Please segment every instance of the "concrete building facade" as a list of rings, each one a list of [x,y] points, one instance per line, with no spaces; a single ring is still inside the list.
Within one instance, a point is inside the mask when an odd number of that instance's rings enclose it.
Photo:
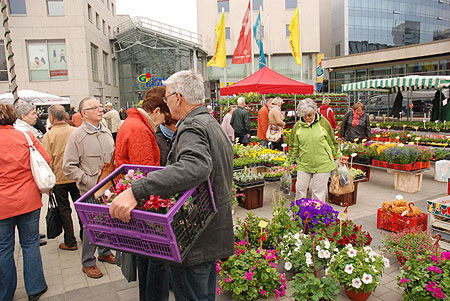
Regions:
[[[96,96],[103,104],[109,102],[119,104],[119,94],[118,67],[110,40],[113,36],[113,29],[117,24],[116,5],[114,0],[86,0],[74,1],[52,0],[43,1],[27,0],[9,0],[8,4],[9,8],[9,24],[16,67],[18,89],[29,89],[61,96],[70,97],[72,105],[78,106],[80,100],[87,96]],[[4,40],[0,48],[0,89],[2,93],[10,91],[7,68]]]
[[[264,27],[263,43],[267,66],[277,72],[293,79],[300,80],[306,83],[314,84],[316,79],[316,66],[317,56],[321,48],[319,11],[320,7],[319,1],[311,0],[300,1],[300,8],[301,48],[303,55],[301,67],[297,65],[290,51],[289,44],[289,32],[288,28],[297,5],[297,0],[282,0],[278,1],[260,0],[251,0],[253,8],[252,19],[253,27],[261,6],[262,18],[262,23]],[[221,16],[223,7],[225,12],[227,71],[228,82],[236,81],[247,77],[251,72],[250,64],[231,64],[232,58],[238,40],[244,15],[250,2],[241,0],[221,0],[217,1],[205,0],[197,0],[198,20],[198,31],[203,37],[203,48],[207,51],[209,58],[213,55],[216,37],[214,30]],[[207,67],[207,72],[209,80],[219,80],[223,82],[224,76],[223,68]],[[259,53],[255,40],[253,40],[255,71],[258,71]]]

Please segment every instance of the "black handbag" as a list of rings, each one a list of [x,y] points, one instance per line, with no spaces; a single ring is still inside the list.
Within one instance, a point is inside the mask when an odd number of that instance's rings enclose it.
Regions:
[[[57,237],[61,234],[63,229],[61,220],[57,206],[57,204],[53,193],[49,194],[48,208],[47,215],[46,214],[47,234],[47,238],[49,239],[53,239]]]

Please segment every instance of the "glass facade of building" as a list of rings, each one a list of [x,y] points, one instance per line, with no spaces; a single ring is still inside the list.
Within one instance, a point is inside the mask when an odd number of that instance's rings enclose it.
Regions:
[[[450,0],[348,0],[348,53],[342,53],[343,45],[344,41],[335,41],[334,45],[340,45],[341,51],[335,55],[352,54],[394,47],[434,41],[443,39],[450,38]],[[345,10],[339,10],[339,14],[345,12]]]

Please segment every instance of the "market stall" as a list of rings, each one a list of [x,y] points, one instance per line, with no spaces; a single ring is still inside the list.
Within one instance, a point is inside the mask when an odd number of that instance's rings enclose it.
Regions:
[[[367,91],[388,93],[388,95],[404,91],[409,91],[410,107],[411,109],[412,101],[412,91],[432,89],[442,91],[442,89],[450,86],[450,76],[424,76],[412,75],[410,76],[380,79],[373,79],[352,83],[342,85],[342,92],[363,92]],[[447,108],[447,103],[444,99],[442,93],[438,93],[439,97],[433,104],[433,110],[437,120],[450,120],[450,104]],[[391,116],[390,96],[388,98],[388,116]],[[445,118],[447,109],[449,112],[449,119]]]
[[[62,97],[50,94],[32,90],[18,90],[19,101],[20,100],[27,102],[34,105],[46,105],[59,104],[66,105],[70,104],[70,99],[66,97]],[[13,104],[14,100],[12,93],[5,93],[0,95],[0,104]]]

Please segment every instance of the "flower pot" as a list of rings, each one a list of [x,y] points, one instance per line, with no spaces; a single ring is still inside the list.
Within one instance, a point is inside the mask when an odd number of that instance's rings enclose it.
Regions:
[[[344,287],[347,295],[351,300],[355,300],[362,301],[367,300],[371,294],[371,292],[367,292],[367,293],[363,291],[356,292],[351,289],[353,288],[348,287]]]

